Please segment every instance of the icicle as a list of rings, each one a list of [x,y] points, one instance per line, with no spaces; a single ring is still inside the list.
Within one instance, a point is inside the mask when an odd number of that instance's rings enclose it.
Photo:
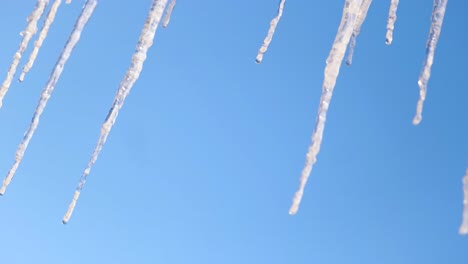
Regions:
[[[462,235],[464,235],[468,234],[468,168],[466,171],[465,177],[464,175],[462,182],[463,182],[463,194],[464,192],[463,207],[464,205],[463,212],[462,223],[459,229],[459,233]]]
[[[426,55],[423,67],[419,77],[418,84],[420,90],[420,94],[419,99],[417,105],[416,114],[413,120],[413,124],[417,125],[421,122],[422,118],[423,105],[426,97],[427,89],[427,84],[431,74],[431,68],[433,63],[435,50],[437,45],[438,40],[440,35],[447,4],[448,0],[434,0],[432,17],[431,21],[432,20],[429,37],[426,46]]]
[[[119,111],[121,108],[126,98],[140,74],[149,49],[153,43],[153,40],[167,2],[167,0],[153,0],[152,5],[138,41],[135,52],[132,58],[131,64],[127,71],[125,76],[121,82],[111,108],[101,128],[99,139],[90,159],[81,177],[75,192],[74,197],[62,221],[64,225],[68,222],[72,214],[79,195],[86,181],[92,167],[96,161],[106,141],[111,129],[115,122]]]
[[[97,0],[87,0],[70,36],[58,60],[46,85],[42,92],[30,125],[17,149],[15,157],[15,161],[13,165],[4,180],[0,191],[0,195],[3,195],[7,187],[10,183],[18,167],[22,160],[29,143],[39,123],[39,119],[45,108],[48,101],[63,70],[64,66],[68,59],[74,47],[79,40],[82,31],[92,14],[97,4]]]
[[[164,28],[166,28],[168,25],[170,21],[172,12],[176,4],[176,0],[171,0],[171,1],[168,6],[165,14],[163,19],[162,26]]]
[[[387,25],[386,40],[386,44],[389,45],[392,43],[393,39],[393,32],[395,23],[397,18],[396,14],[399,2],[399,0],[391,0],[391,4],[390,5],[388,18]]]
[[[346,0],[340,25],[334,42],[326,62],[326,66],[324,72],[324,79],[318,112],[318,115],[314,131],[312,137],[312,143],[309,148],[306,158],[306,163],[302,171],[300,179],[300,184],[298,190],[295,194],[289,213],[289,214],[293,215],[297,213],[303,194],[305,186],[312,170],[313,165],[316,161],[317,154],[319,153],[328,109],[339,72],[344,55],[352,34],[357,15],[361,6],[362,0]]]
[[[23,37],[18,49],[15,54],[12,62],[7,73],[7,76],[0,88],[0,109],[2,106],[3,99],[7,92],[11,84],[12,80],[17,68],[18,64],[32,37],[37,31],[37,23],[43,13],[45,8],[48,3],[48,0],[38,0],[36,6],[31,14],[27,19],[28,23],[26,28],[21,34],[22,38]]]
[[[25,74],[30,70],[33,65],[35,60],[42,45],[45,39],[46,38],[51,25],[53,23],[57,10],[61,3],[61,0],[55,0],[50,9],[44,22],[43,28],[42,28],[38,38],[35,42],[33,51],[32,51],[28,61],[24,67],[23,66],[22,72],[19,78],[19,80],[21,83],[24,79]]]
[[[356,21],[352,35],[350,40],[348,54],[346,61],[346,65],[350,66],[352,63],[355,46],[357,37],[360,33],[362,25],[365,20],[370,6],[372,2],[372,0],[363,0]]]
[[[263,43],[257,54],[256,59],[256,63],[258,64],[262,62],[263,57],[267,50],[271,42],[276,29],[278,23],[283,13],[284,6],[285,4],[285,0],[280,0],[277,16],[271,20],[269,29],[266,37],[265,38]]]
[[[70,4],[72,1],[73,0],[66,0],[66,4]]]

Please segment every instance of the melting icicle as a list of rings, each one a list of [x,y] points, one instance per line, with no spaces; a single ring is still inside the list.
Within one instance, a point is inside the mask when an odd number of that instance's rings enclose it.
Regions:
[[[42,45],[45,39],[46,38],[51,25],[53,23],[57,10],[61,3],[61,0],[55,0],[50,9],[44,22],[43,28],[42,28],[38,38],[35,42],[33,51],[32,51],[28,61],[24,67],[23,66],[22,72],[19,78],[19,80],[21,83],[24,79],[25,74],[30,70],[33,65],[35,60]]]
[[[66,4],[70,4],[72,1],[73,0],[66,0]]]
[[[74,47],[79,40],[82,31],[92,14],[97,4],[97,0],[87,0],[70,36],[59,58],[45,87],[42,92],[30,125],[17,149],[15,157],[15,161],[13,165],[4,180],[0,191],[0,195],[3,195],[7,187],[10,183],[17,169],[23,158],[24,154],[33,135],[38,126],[40,117],[44,110],[48,101],[63,70],[64,66],[68,59]]]
[[[391,4],[390,5],[388,18],[387,25],[386,40],[386,44],[389,45],[392,43],[393,39],[393,32],[395,23],[397,18],[396,14],[399,2],[399,0],[391,0]]]
[[[462,223],[459,229],[459,233],[462,235],[464,235],[468,234],[468,168],[466,171],[465,177],[464,175],[462,182],[463,182],[463,194],[464,192],[463,207],[464,205],[463,212]]]
[[[17,68],[18,64],[32,37],[37,31],[37,23],[43,13],[45,8],[48,3],[48,0],[38,0],[36,6],[31,14],[28,18],[28,23],[26,28],[21,34],[22,38],[23,37],[18,49],[15,54],[12,62],[7,73],[7,76],[0,88],[0,109],[2,106],[3,99],[7,92],[11,84],[12,80]]]
[[[434,0],[432,17],[431,21],[431,25],[429,37],[426,46],[426,55],[423,67],[419,77],[418,84],[420,90],[420,94],[419,99],[417,105],[416,114],[413,120],[413,124],[417,125],[421,122],[422,118],[423,105],[426,97],[427,89],[427,84],[429,80],[431,73],[431,68],[433,63],[435,51],[440,34],[448,0]]]
[[[323,135],[327,113],[342,61],[353,31],[354,25],[363,0],[346,0],[340,25],[332,47],[326,62],[326,66],[324,72],[324,79],[318,112],[318,115],[314,131],[312,137],[312,143],[309,148],[306,158],[306,163],[302,171],[300,179],[300,184],[298,190],[295,194],[289,213],[289,214],[293,215],[297,213],[303,194],[305,186],[312,170],[312,166],[316,162],[317,154],[319,153]]]
[[[266,37],[265,38],[263,43],[257,54],[256,59],[256,63],[258,64],[262,62],[263,57],[267,50],[271,42],[277,26],[281,17],[282,16],[285,3],[285,0],[280,0],[277,16],[271,20],[269,29]]]
[[[171,0],[171,1],[168,6],[163,19],[162,26],[164,28],[166,28],[168,25],[170,21],[172,12],[176,4],[176,0]]]
[[[125,76],[121,82],[111,108],[101,128],[99,139],[88,163],[80,179],[80,181],[75,191],[74,196],[62,221],[65,225],[69,220],[75,207],[77,200],[86,181],[92,167],[96,161],[106,141],[111,129],[115,122],[119,111],[133,86],[141,73],[148,49],[151,47],[159,23],[167,3],[167,0],[153,0],[148,16],[139,38],[135,53],[132,57],[131,64],[127,71]]]
[[[360,10],[357,17],[353,32],[350,40],[348,54],[346,61],[346,65],[350,66],[352,63],[355,46],[357,37],[360,33],[362,25],[365,20],[370,6],[372,2],[372,0],[363,0]]]

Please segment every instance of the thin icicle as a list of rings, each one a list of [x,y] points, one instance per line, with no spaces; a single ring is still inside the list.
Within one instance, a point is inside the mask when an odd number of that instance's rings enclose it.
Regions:
[[[21,83],[24,79],[25,74],[30,70],[33,65],[35,60],[42,45],[45,39],[46,38],[51,25],[53,23],[57,10],[60,5],[62,1],[60,0],[55,0],[50,9],[44,22],[44,24],[42,28],[38,38],[35,42],[34,44],[34,48],[30,55],[28,62],[25,65],[22,70],[22,72],[19,78],[19,80]]]
[[[153,0],[148,16],[138,41],[135,52],[132,57],[131,64],[121,82],[111,108],[101,128],[99,139],[88,163],[81,177],[78,185],[75,191],[74,196],[62,221],[65,225],[69,220],[75,207],[77,200],[86,181],[92,167],[96,161],[106,141],[111,129],[115,122],[119,111],[142,70],[144,62],[146,58],[148,49],[152,46],[154,37],[165,8],[167,4],[167,0]]]
[[[47,4],[48,4],[48,0],[38,0],[34,9],[31,14],[27,19],[28,23],[26,28],[21,34],[22,38],[23,37],[18,49],[15,54],[12,63],[9,68],[6,78],[0,88],[0,109],[2,106],[3,99],[7,92],[11,84],[12,80],[17,68],[18,64],[32,37],[37,31],[37,22],[41,17]]]
[[[463,212],[462,223],[459,229],[459,233],[462,235],[464,235],[468,234],[468,168],[466,171],[465,177],[464,175],[462,182],[463,182],[463,191],[464,195],[463,204]]]
[[[427,91],[427,86],[431,73],[431,68],[433,63],[436,46],[440,35],[447,4],[448,0],[434,0],[431,26],[430,31],[429,37],[426,46],[426,55],[423,67],[419,77],[418,84],[420,90],[420,94],[419,99],[417,105],[416,114],[413,120],[413,124],[417,125],[421,122],[422,118],[423,105],[426,97]]]
[[[162,26],[164,28],[166,28],[168,25],[170,21],[172,12],[176,4],[176,0],[171,0],[171,1],[168,6],[163,19]]]
[[[357,17],[353,32],[350,40],[348,54],[346,61],[346,65],[350,66],[352,63],[355,46],[357,37],[360,33],[362,25],[365,20],[370,6],[372,2],[372,0],[363,0]]]
[[[45,87],[42,92],[30,125],[17,149],[15,157],[15,161],[13,165],[4,180],[0,191],[0,195],[3,195],[7,187],[10,183],[18,167],[22,160],[29,143],[39,123],[40,117],[44,110],[48,101],[63,70],[64,66],[68,59],[74,47],[79,40],[82,31],[92,14],[97,4],[97,0],[87,0],[70,36],[53,70]]]
[[[266,37],[265,38],[263,43],[257,54],[256,59],[256,63],[258,64],[262,62],[264,54],[265,54],[271,42],[277,26],[281,17],[282,16],[285,3],[285,0],[280,0],[277,16],[271,20],[269,29]]]
[[[66,0],[66,4],[70,4],[72,1],[73,0]]]
[[[388,18],[387,25],[386,40],[386,44],[389,45],[392,43],[393,39],[393,34],[395,23],[397,18],[396,14],[399,2],[399,0],[391,0],[391,4],[390,5]]]
[[[304,191],[305,186],[312,170],[313,165],[316,161],[317,156],[319,152],[325,125],[326,117],[333,92],[346,49],[351,37],[356,19],[362,2],[362,0],[346,0],[340,25],[332,47],[326,62],[326,66],[324,72],[324,79],[316,123],[312,138],[312,143],[309,148],[306,158],[306,163],[301,174],[299,187],[294,197],[293,202],[289,211],[289,214],[293,215],[297,213]]]

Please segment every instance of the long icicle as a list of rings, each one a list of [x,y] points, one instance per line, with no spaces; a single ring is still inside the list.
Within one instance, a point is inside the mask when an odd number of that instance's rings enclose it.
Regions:
[[[66,224],[69,220],[72,214],[79,196],[86,181],[92,167],[96,161],[106,141],[111,129],[115,122],[119,111],[142,70],[144,62],[146,58],[148,49],[152,46],[154,37],[158,26],[167,3],[167,0],[153,0],[152,5],[138,41],[135,52],[132,57],[131,64],[121,82],[111,108],[101,128],[99,139],[88,163],[81,177],[71,202],[66,213],[63,218],[62,223]]]
[[[463,191],[464,195],[463,202],[463,210],[462,223],[459,229],[459,233],[462,235],[464,235],[468,234],[468,169],[467,169],[462,181],[463,183]]]
[[[320,150],[325,124],[327,113],[337,79],[347,46],[350,40],[354,26],[362,1],[363,0],[346,0],[340,25],[336,37],[326,62],[326,66],[324,72],[324,79],[316,123],[312,138],[312,143],[309,148],[306,158],[306,163],[301,174],[299,187],[293,199],[293,202],[289,211],[289,214],[293,215],[297,213],[304,192],[305,186],[312,170],[313,165],[316,161],[317,156]]]
[[[17,68],[18,64],[21,59],[23,54],[27,47],[29,42],[34,34],[37,32],[37,23],[43,14],[44,10],[48,3],[48,0],[38,0],[36,5],[34,9],[30,15],[27,20],[28,22],[26,29],[22,32],[21,31],[22,40],[15,54],[12,62],[7,73],[6,78],[0,88],[0,109],[2,106],[3,98],[4,98],[11,84],[12,80]]]
[[[397,17],[396,15],[399,2],[399,0],[391,0],[391,4],[390,5],[388,18],[387,23],[386,42],[387,45],[390,45],[392,43],[393,39],[393,33]]]
[[[282,16],[285,3],[285,0],[280,0],[277,16],[271,20],[269,29],[267,34],[261,47],[260,48],[256,57],[256,63],[258,64],[262,62],[264,54],[265,54],[271,42],[277,26]]]
[[[97,0],[87,0],[70,36],[51,74],[47,83],[42,92],[30,125],[17,149],[15,157],[15,161],[13,165],[4,180],[0,191],[0,195],[4,194],[7,187],[10,183],[18,167],[22,160],[29,143],[34,133],[38,126],[41,114],[42,114],[60,76],[66,63],[70,56],[73,49],[80,38],[81,32],[91,16],[97,4]]]
[[[360,10],[357,17],[352,35],[350,40],[348,52],[348,55],[346,59],[346,65],[350,66],[352,63],[355,47],[357,38],[360,33],[362,25],[365,20],[370,6],[372,2],[372,0],[363,0]]]
[[[19,80],[21,82],[23,81],[26,73],[30,70],[34,63],[40,49],[44,41],[47,36],[49,29],[55,18],[56,13],[58,8],[61,4],[62,0],[55,0],[50,9],[44,22],[44,24],[42,28],[38,38],[35,42],[34,44],[34,48],[30,55],[28,62],[25,64],[20,75]]]
[[[168,6],[163,19],[162,26],[164,28],[166,28],[168,25],[170,21],[171,17],[171,15],[176,4],[176,0],[171,0],[171,1]]]
[[[416,114],[413,120],[413,125],[418,125],[422,119],[422,115],[423,107],[427,92],[427,86],[431,73],[431,68],[433,63],[435,51],[437,44],[440,35],[447,4],[448,0],[434,0],[431,26],[430,31],[429,37],[426,46],[426,55],[422,71],[421,71],[418,82],[420,93],[419,99],[417,105]]]

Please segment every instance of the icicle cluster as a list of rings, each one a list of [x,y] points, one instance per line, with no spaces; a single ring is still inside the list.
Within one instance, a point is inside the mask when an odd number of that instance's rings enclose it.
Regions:
[[[373,0],[345,0],[342,18],[333,44],[327,59],[324,71],[324,77],[317,118],[312,136],[312,141],[307,154],[305,164],[301,174],[299,187],[294,196],[289,214],[297,214],[304,192],[305,187],[320,150],[324,131],[327,114],[341,66],[348,46],[348,55],[345,62],[348,66],[352,64],[356,41]],[[165,29],[169,23],[177,0],[153,0],[130,65],[118,89],[109,112],[102,125],[98,141],[81,177],[70,204],[62,220],[64,224],[69,221],[88,176],[102,149],[121,109],[125,100],[141,73],[148,49],[152,46],[155,35],[160,22]],[[0,195],[4,194],[22,160],[29,143],[39,123],[40,118],[59,79],[64,67],[96,7],[98,0],[87,0],[79,17],[57,62],[41,95],[30,125],[19,145],[15,155],[15,161],[5,178],[0,189]],[[448,0],[434,0],[430,31],[426,49],[426,55],[418,82],[420,93],[416,114],[413,121],[415,125],[421,123],[423,104],[425,99],[436,47],[440,34]],[[41,18],[49,2],[48,0],[37,0],[36,5],[27,20],[27,26],[21,34],[22,39],[8,70],[7,75],[0,88],[0,108],[12,81],[19,63],[30,41],[37,31],[37,23]],[[42,45],[46,38],[62,0],[54,0],[45,19],[44,23],[27,62],[23,68],[18,80],[23,81],[26,73],[31,69]],[[271,20],[269,29],[256,57],[256,63],[261,62],[273,38],[277,26],[282,16],[286,0],[280,0],[277,15]],[[393,40],[393,33],[399,0],[391,0],[387,23],[386,44],[390,45]],[[464,201],[463,220],[459,230],[460,234],[468,234],[468,168],[463,180]],[[66,0],[67,5],[72,0]]]
[[[7,187],[10,183],[17,169],[23,158],[28,145],[38,126],[40,118],[53,92],[65,65],[70,56],[73,49],[79,40],[84,27],[91,16],[97,3],[97,0],[87,0],[82,12],[78,19],[72,32],[55,66],[45,87],[42,92],[30,125],[17,149],[15,156],[15,161],[4,180],[1,188],[0,189],[0,195],[3,195]]]

